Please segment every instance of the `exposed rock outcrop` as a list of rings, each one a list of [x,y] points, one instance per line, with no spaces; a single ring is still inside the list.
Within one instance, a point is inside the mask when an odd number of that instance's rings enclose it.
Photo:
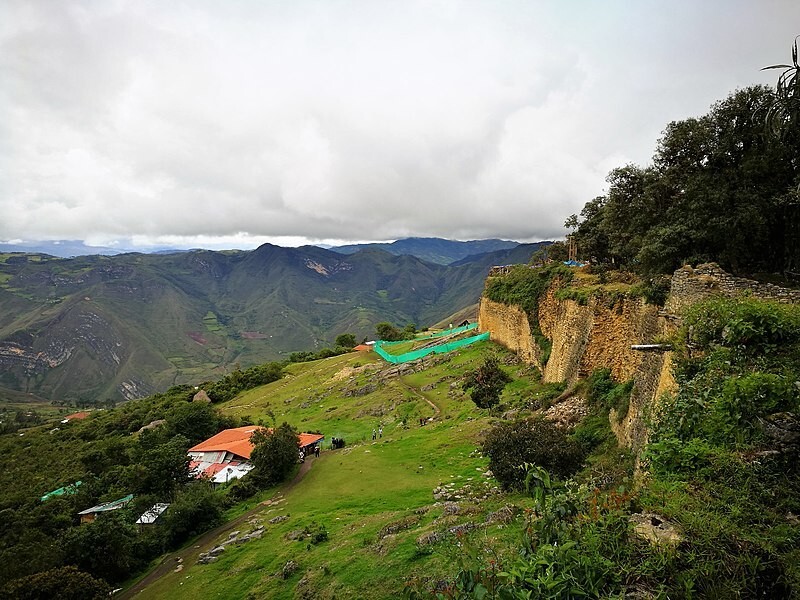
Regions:
[[[612,428],[620,443],[635,450],[646,442],[647,432],[645,416],[657,409],[657,400],[666,392],[673,391],[676,385],[672,373],[672,352],[644,352],[632,349],[631,345],[651,343],[658,338],[673,333],[679,324],[681,311],[700,300],[717,295],[733,297],[745,293],[761,298],[790,303],[800,302],[800,291],[732,276],[713,263],[693,267],[686,266],[674,272],[669,296],[663,309],[645,303],[643,299],[615,294],[590,296],[584,305],[572,299],[558,299],[556,292],[559,284],[554,283],[540,299],[538,309],[539,329],[553,343],[550,357],[543,369],[539,361],[541,351],[533,337],[528,315],[518,306],[510,306],[482,298],[479,315],[479,331],[491,331],[492,339],[516,352],[522,360],[542,369],[544,382],[573,381],[587,376],[596,368],[609,368],[614,379],[621,381],[635,380],[627,413],[623,416],[612,413],[610,417]],[[796,430],[787,425],[782,429],[772,423],[764,423],[765,429],[775,437],[795,439]],[[502,276],[502,271],[489,274]]]

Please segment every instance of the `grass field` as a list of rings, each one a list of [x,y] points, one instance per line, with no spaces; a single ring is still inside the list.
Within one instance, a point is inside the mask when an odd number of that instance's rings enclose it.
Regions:
[[[477,409],[455,384],[466,371],[476,367],[488,351],[500,351],[492,343],[484,342],[438,360],[428,369],[402,377],[382,380],[379,372],[387,367],[372,353],[353,353],[319,361],[292,365],[284,379],[245,393],[221,407],[224,412],[270,423],[288,421],[302,431],[320,430],[326,437],[325,449],[302,480],[286,492],[282,503],[261,508],[256,517],[266,528],[263,538],[227,548],[215,564],[187,565],[146,589],[138,598],[397,598],[409,576],[434,578],[452,575],[457,539],[445,532],[459,523],[469,523],[483,544],[517,535],[512,529],[495,524],[483,525],[488,515],[510,500],[496,493],[493,480],[485,476],[487,461],[475,451],[481,431],[488,427],[489,415]],[[328,539],[317,544],[290,540],[292,532],[321,526],[327,531]],[[433,489],[443,484],[452,484],[453,495],[461,496],[458,512],[433,498]],[[418,544],[419,537],[440,531],[444,540],[434,544]],[[346,439],[345,450],[328,450],[331,436]],[[286,579],[278,574],[290,560],[298,565],[297,571]],[[269,524],[268,520],[282,514],[290,517],[281,523]],[[373,441],[372,430],[383,426],[383,436]],[[437,416],[432,422],[420,427],[419,419]],[[511,365],[512,375],[526,369]],[[230,516],[242,513],[239,506]]]

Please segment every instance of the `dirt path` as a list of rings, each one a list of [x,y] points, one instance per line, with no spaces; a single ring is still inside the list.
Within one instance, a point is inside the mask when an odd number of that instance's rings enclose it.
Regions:
[[[235,519],[227,522],[220,526],[203,534],[190,545],[164,556],[156,567],[134,585],[120,593],[117,597],[124,600],[131,599],[165,575],[173,571],[180,563],[187,566],[195,563],[201,552],[209,550],[214,544],[218,537],[232,530],[269,504],[283,496],[296,486],[310,469],[316,460],[310,458],[303,463],[295,477],[287,484],[281,487],[271,499],[258,504]]]
[[[416,388],[408,384],[400,379],[398,379],[399,383],[407,390],[420,399],[424,401],[434,410],[434,414],[432,418],[435,419],[439,417],[441,413],[441,409],[432,401],[430,400]]]

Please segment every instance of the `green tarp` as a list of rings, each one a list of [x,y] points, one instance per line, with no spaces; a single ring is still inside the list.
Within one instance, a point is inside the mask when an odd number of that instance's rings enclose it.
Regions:
[[[416,360],[433,353],[439,354],[446,353],[479,341],[488,340],[490,336],[489,331],[485,333],[459,340],[445,343],[409,352],[396,356],[388,353],[383,347],[398,343],[392,342],[376,341],[374,345],[375,351],[385,360],[394,364],[404,363]],[[460,328],[449,330],[443,334],[437,334],[429,337],[440,337],[443,335],[451,335],[459,332],[458,330],[465,331],[469,329],[474,329],[478,325],[473,324]]]

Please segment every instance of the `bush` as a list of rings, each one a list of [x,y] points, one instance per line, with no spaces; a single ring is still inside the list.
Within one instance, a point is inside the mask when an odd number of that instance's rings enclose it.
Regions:
[[[491,459],[489,466],[495,477],[505,489],[521,489],[526,475],[523,465],[527,463],[542,467],[557,477],[566,478],[581,469],[585,454],[579,444],[564,431],[551,422],[543,419],[531,419],[507,423],[502,423],[494,427],[487,435],[482,445],[482,452]]]
[[[56,568],[29,576],[16,579],[0,589],[0,597],[10,600],[103,600],[111,596],[111,588],[107,583],[71,566]]]
[[[402,332],[390,323],[386,322],[382,322],[377,324],[376,325],[376,335],[379,340],[388,341],[398,341],[404,339],[403,332]]]
[[[178,546],[188,539],[206,531],[222,523],[223,507],[223,496],[215,492],[207,481],[201,480],[188,485],[177,495],[175,500],[163,516],[166,534],[172,547]]]
[[[297,433],[289,424],[284,422],[281,426],[271,431],[266,429],[260,429],[253,433],[251,440],[254,446],[250,456],[254,467],[252,475],[261,486],[265,487],[279,483],[285,479],[291,473],[298,461],[298,446],[299,438]]]
[[[629,401],[634,384],[633,380],[623,383],[618,383],[612,378],[610,369],[603,368],[594,370],[584,383],[587,399],[591,404],[605,410],[616,409],[618,421],[624,418],[628,411]]]
[[[354,334],[350,333],[345,333],[337,336],[335,340],[335,346],[352,349],[357,345],[356,339]]]
[[[498,358],[491,356],[486,358],[483,364],[477,369],[467,374],[463,384],[463,389],[469,391],[472,401],[480,408],[492,408],[499,403],[500,396],[506,384],[513,379],[500,368]]]
[[[227,495],[230,501],[234,503],[238,503],[251,497],[257,493],[260,489],[256,480],[256,479],[249,474],[248,474],[243,477],[232,482],[227,489]]]

